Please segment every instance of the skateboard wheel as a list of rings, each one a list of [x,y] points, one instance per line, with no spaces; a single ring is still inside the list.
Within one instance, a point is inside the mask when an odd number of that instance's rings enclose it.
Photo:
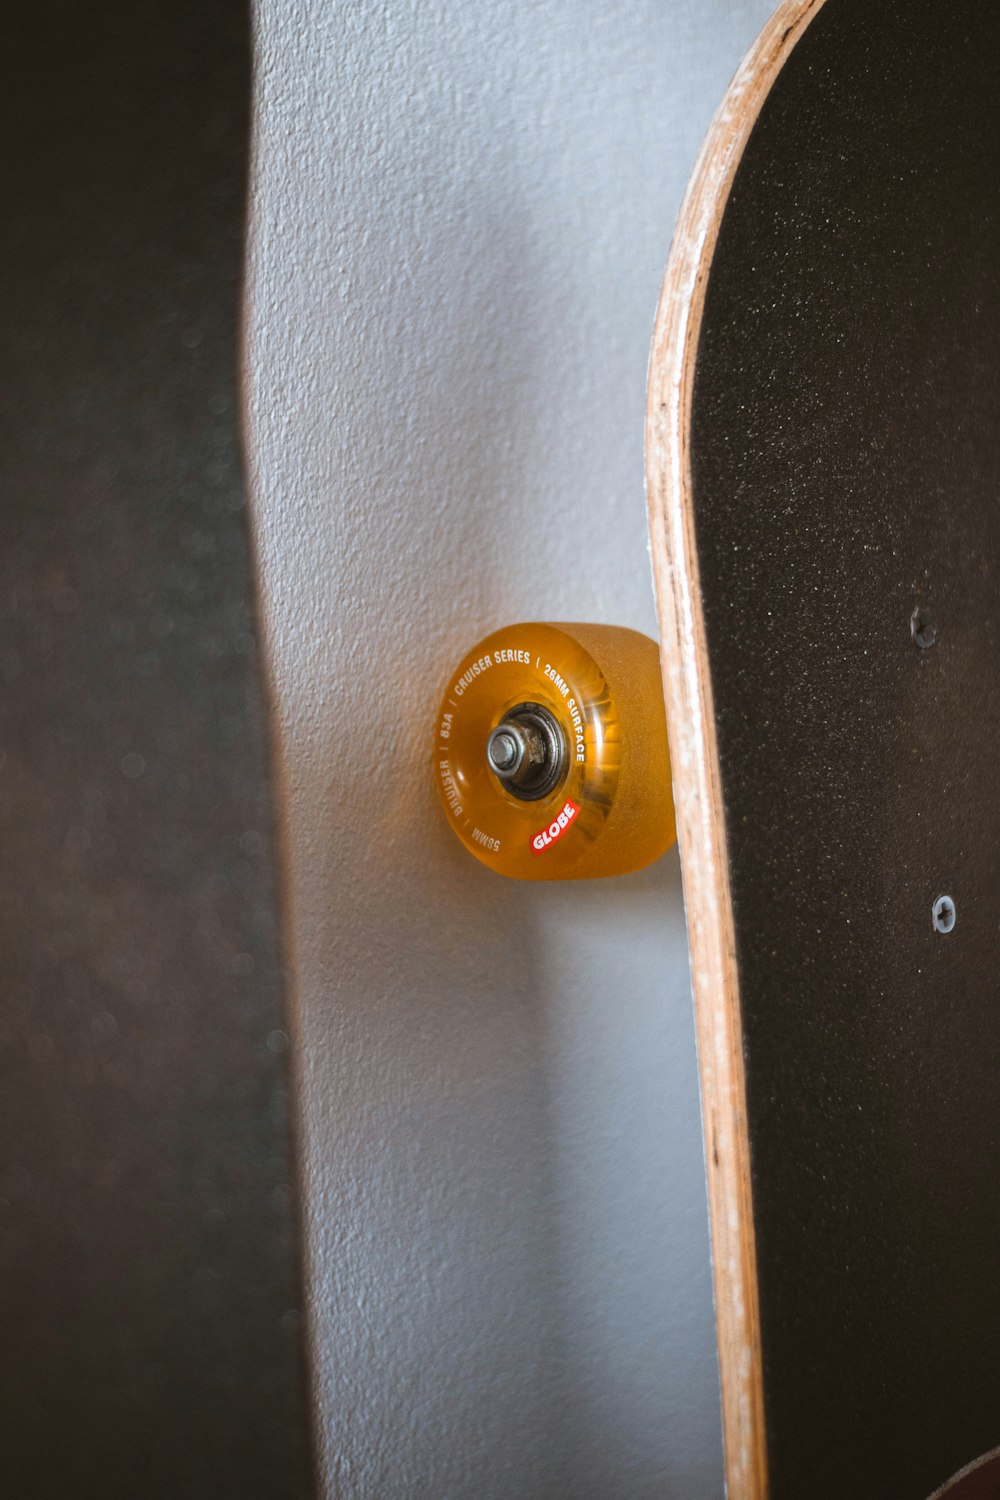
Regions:
[[[449,680],[438,718],[435,762],[437,784],[448,819],[458,838],[477,859],[498,872],[517,879],[569,879],[616,875],[640,869],[662,855],[676,839],[658,648],[651,639],[626,628],[593,625],[529,623],[504,628],[486,637],[463,658]]]

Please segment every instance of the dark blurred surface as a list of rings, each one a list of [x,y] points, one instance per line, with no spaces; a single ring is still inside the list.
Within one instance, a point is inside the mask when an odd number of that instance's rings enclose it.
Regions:
[[[246,4],[171,0],[148,6],[114,2],[21,8],[3,24],[0,304],[0,1436],[3,1493],[15,1500],[60,1496],[302,1496],[308,1491],[302,1340],[267,734],[257,655],[237,424],[236,363],[249,110],[249,18]]]

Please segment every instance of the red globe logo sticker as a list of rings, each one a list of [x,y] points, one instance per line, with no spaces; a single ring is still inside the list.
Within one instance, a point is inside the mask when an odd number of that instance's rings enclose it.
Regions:
[[[551,823],[533,835],[530,841],[533,855],[540,855],[561,838],[572,825],[580,811],[579,805],[568,799],[561,810]]]

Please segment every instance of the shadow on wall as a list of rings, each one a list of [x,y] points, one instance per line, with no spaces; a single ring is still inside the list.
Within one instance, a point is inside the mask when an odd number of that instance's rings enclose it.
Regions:
[[[703,1159],[677,849],[646,870],[617,879],[548,885],[538,891],[532,911],[537,990],[546,1018],[547,1090],[560,1313],[559,1352],[563,1377],[573,1394],[566,1432],[573,1495],[598,1500],[614,1495],[716,1496],[718,1489],[717,1371],[710,1351],[713,1336],[703,1181],[695,1166]]]

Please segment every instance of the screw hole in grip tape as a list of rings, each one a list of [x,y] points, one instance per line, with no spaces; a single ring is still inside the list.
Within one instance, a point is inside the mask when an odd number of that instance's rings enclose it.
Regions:
[[[653,640],[623,627],[528,623],[506,627],[484,638],[459,662],[447,684],[436,727],[435,775],[442,804],[453,831],[471,854],[496,872],[520,879],[575,879],[626,873],[649,864],[667,850],[676,838],[658,649]]]

